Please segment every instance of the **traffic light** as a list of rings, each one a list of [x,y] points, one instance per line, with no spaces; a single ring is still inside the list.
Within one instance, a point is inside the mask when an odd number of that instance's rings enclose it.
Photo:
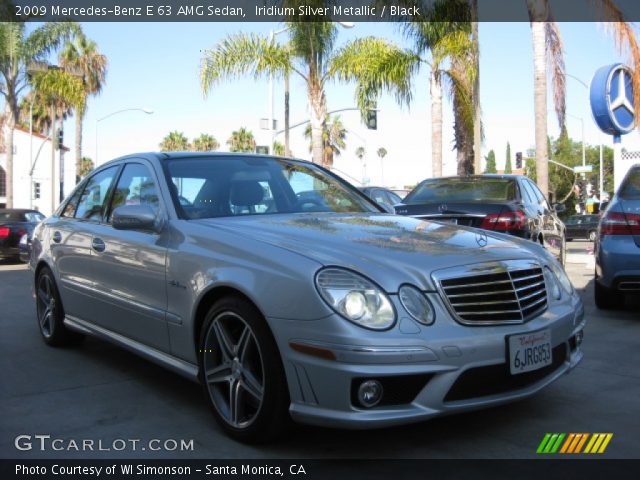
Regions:
[[[38,182],[34,182],[33,186],[34,190],[33,198],[36,199],[40,199],[40,183]]]
[[[59,128],[57,132],[55,142],[55,149],[58,150],[63,146],[64,134],[63,128]]]
[[[515,168],[518,169],[522,169],[523,167],[523,161],[522,152],[516,152],[515,157]]]
[[[377,105],[374,103],[371,108],[367,109],[366,115],[364,119],[367,128],[373,130],[377,130]]]

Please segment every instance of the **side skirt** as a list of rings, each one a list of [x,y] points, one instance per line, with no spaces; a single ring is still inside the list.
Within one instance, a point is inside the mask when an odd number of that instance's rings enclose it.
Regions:
[[[84,334],[95,336],[124,348],[140,356],[177,373],[195,382],[199,382],[198,377],[198,367],[195,365],[148,346],[142,343],[106,329],[77,318],[66,315],[64,320],[64,324],[71,329]]]

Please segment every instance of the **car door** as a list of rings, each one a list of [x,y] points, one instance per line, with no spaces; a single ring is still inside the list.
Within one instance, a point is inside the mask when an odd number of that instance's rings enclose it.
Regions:
[[[537,212],[539,220],[538,224],[540,228],[540,233],[542,234],[543,244],[546,249],[559,259],[563,258],[564,240],[564,226],[550,206],[546,199],[538,187],[534,183],[527,179],[526,181],[535,195],[537,200]]]
[[[133,230],[115,230],[111,223],[112,211],[120,205],[146,205],[152,208],[157,215],[164,216],[165,212],[161,205],[157,179],[151,166],[144,161],[126,163],[119,176],[108,206],[104,212],[104,221],[93,226],[91,242],[91,268],[95,289],[96,304],[91,317],[96,324],[127,337],[163,351],[169,351],[168,330],[166,320],[167,296],[166,285],[167,234]]]
[[[91,251],[92,227],[101,221],[103,208],[112,184],[120,166],[112,166],[97,171],[79,185],[57,214],[47,220],[48,237],[41,240],[48,242],[53,264],[58,277],[61,297],[67,315],[82,319],[90,319],[95,309],[94,301],[95,287],[90,266],[91,262]]]

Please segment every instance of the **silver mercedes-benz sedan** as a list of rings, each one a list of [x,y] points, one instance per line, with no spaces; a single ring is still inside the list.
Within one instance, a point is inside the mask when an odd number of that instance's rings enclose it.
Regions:
[[[228,434],[243,441],[263,441],[280,433],[291,418],[302,423],[350,428],[369,428],[420,421],[430,417],[500,404],[530,396],[573,368],[582,358],[583,306],[560,264],[538,244],[497,233],[387,214],[355,188],[324,169],[308,162],[256,155],[177,153],[134,154],[104,164],[82,181],[57,211],[35,229],[31,262],[40,332],[46,343],[56,346],[77,343],[85,335],[94,335],[120,345],[189,378],[201,382],[215,417]]]

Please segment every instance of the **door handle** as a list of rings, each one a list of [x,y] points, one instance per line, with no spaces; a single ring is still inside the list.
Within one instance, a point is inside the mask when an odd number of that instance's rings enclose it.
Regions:
[[[55,231],[52,236],[52,238],[53,242],[58,243],[60,243],[62,239],[61,233],[59,231]]]
[[[106,246],[103,240],[99,238],[95,237],[97,238],[93,238],[92,243],[92,248],[97,252],[102,252],[105,250]]]

